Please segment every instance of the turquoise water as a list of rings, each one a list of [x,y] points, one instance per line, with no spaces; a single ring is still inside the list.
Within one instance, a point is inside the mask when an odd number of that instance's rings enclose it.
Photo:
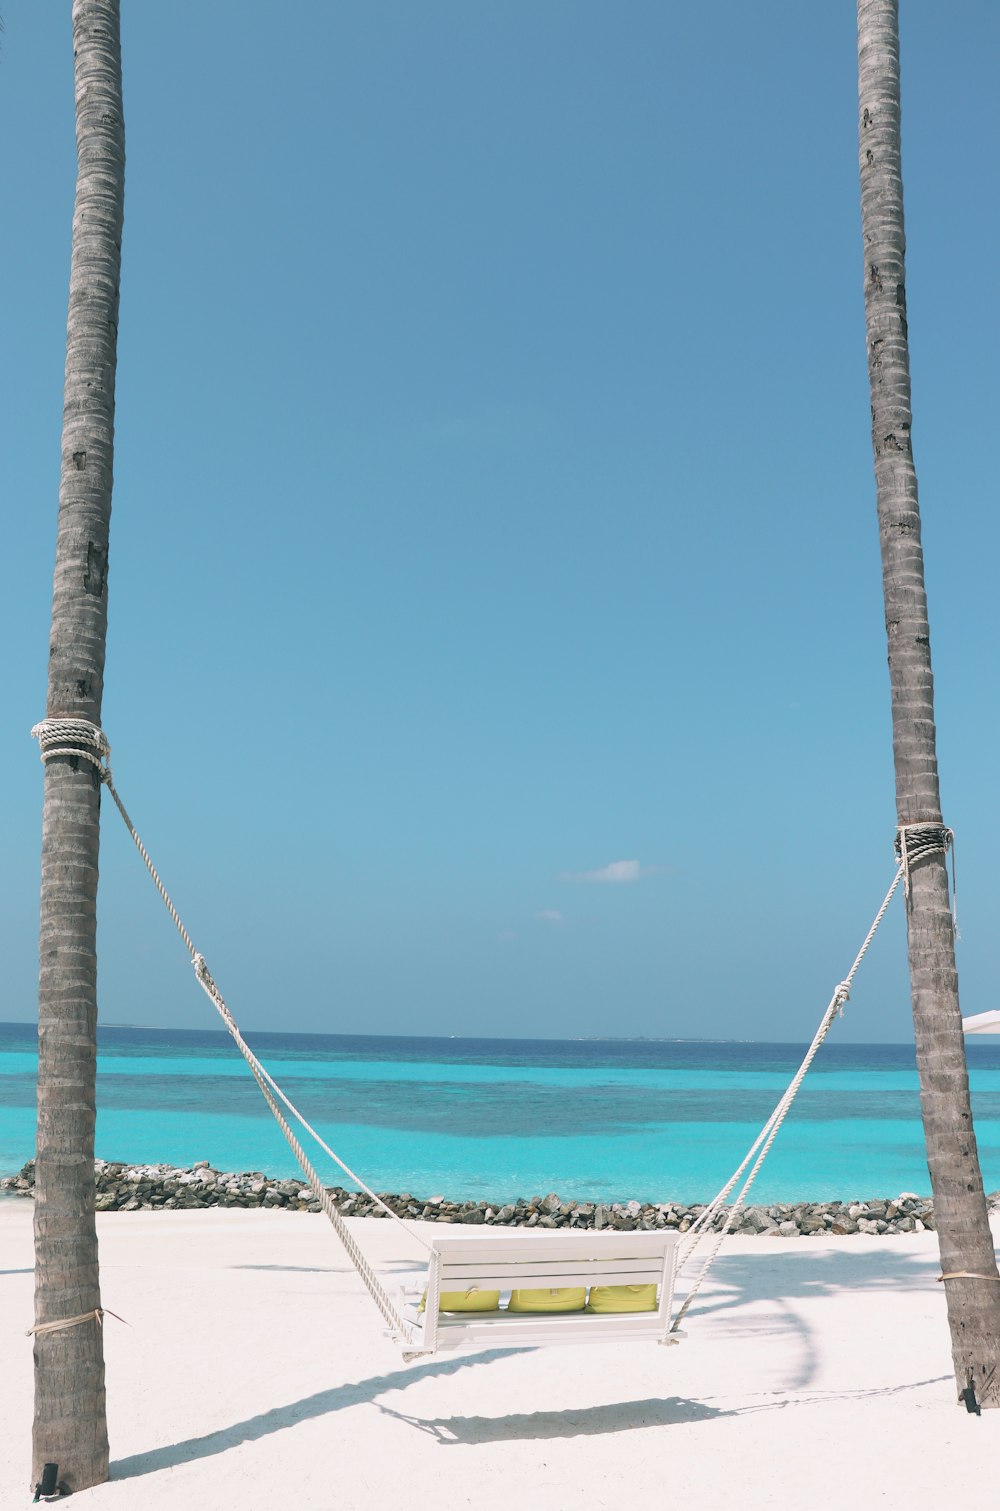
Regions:
[[[714,1193],[741,1158],[801,1059],[803,1046],[645,1041],[525,1041],[260,1034],[247,1037],[281,1085],[324,1136],[376,1189],[502,1200],[555,1190],[565,1198],[701,1200]],[[224,1033],[119,1028],[102,1030],[99,1041],[97,1154],[107,1159],[187,1165],[204,1158],[218,1168],[294,1174],[294,1161],[236,1050]],[[928,1191],[912,1046],[827,1044],[821,1051],[755,1188],[761,1200],[827,1199]],[[36,1060],[33,1025],[0,1025],[0,1174],[16,1170],[33,1151]],[[1000,1187],[1000,1044],[974,1042],[968,1045],[976,1124],[987,1189]],[[317,1167],[333,1182],[348,1183],[320,1158]]]

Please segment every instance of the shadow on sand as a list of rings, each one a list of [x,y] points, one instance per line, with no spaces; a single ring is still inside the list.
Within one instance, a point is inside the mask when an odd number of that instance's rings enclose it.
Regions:
[[[510,1348],[488,1350],[473,1356],[430,1361],[322,1391],[210,1433],[118,1460],[111,1464],[112,1480],[132,1478],[209,1457],[312,1419],[365,1403],[446,1445],[490,1443],[510,1439],[556,1439],[698,1423],[760,1412],[819,1405],[827,1401],[884,1397],[940,1383],[950,1376],[853,1391],[807,1391],[817,1378],[821,1360],[816,1336],[794,1302],[852,1291],[898,1293],[918,1290],[937,1295],[938,1260],[907,1253],[901,1238],[899,1248],[852,1252],[811,1250],[806,1239],[794,1248],[719,1257],[712,1269],[712,1290],[691,1307],[688,1329],[723,1328],[733,1338],[745,1338],[766,1349],[768,1339],[792,1332],[799,1338],[798,1359],[780,1390],[759,1393],[738,1404],[713,1405],[711,1396],[698,1401],[671,1396],[553,1412],[518,1412],[499,1417],[471,1416],[425,1419],[393,1410],[375,1399],[428,1378],[438,1378],[530,1351]],[[249,1269],[312,1269],[293,1266],[238,1266]],[[770,1308],[762,1316],[761,1302]]]
[[[890,1250],[884,1245],[869,1250],[860,1246],[856,1252],[812,1250],[809,1240],[758,1240],[768,1246],[760,1253],[722,1256],[715,1261],[711,1273],[711,1289],[694,1302],[684,1324],[692,1333],[701,1325],[725,1329],[731,1336],[756,1339],[762,1348],[776,1335],[796,1334],[799,1343],[798,1356],[784,1389],[801,1392],[815,1382],[821,1363],[817,1337],[795,1302],[856,1292],[901,1294],[922,1291],[940,1302],[943,1320],[945,1303],[935,1282],[940,1271],[939,1260],[907,1252],[905,1236]],[[784,1247],[785,1242],[796,1244],[792,1251]]]
[[[650,1427],[662,1427],[709,1420],[735,1413],[698,1402],[673,1396],[554,1412],[514,1413],[499,1417],[474,1416],[427,1419],[406,1415],[376,1402],[380,1412],[430,1435],[443,1445],[460,1444],[480,1444],[513,1440],[539,1440],[601,1435]]]
[[[400,1390],[421,1379],[446,1376],[476,1365],[486,1364],[525,1351],[520,1349],[494,1349],[472,1357],[434,1361],[336,1387],[278,1407],[201,1437],[191,1438],[111,1462],[109,1477],[113,1480],[131,1478],[209,1457],[293,1426],[352,1406],[369,1402],[382,1393]]]

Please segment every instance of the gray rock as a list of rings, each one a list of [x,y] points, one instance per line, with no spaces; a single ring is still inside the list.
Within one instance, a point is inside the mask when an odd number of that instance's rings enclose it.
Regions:
[[[847,1213],[841,1212],[833,1217],[828,1231],[835,1236],[843,1236],[856,1233],[858,1229],[858,1223],[856,1219],[850,1217]]]

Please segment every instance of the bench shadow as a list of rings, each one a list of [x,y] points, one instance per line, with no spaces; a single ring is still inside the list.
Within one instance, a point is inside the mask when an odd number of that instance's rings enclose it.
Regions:
[[[191,1438],[112,1461],[109,1476],[111,1480],[129,1479],[210,1457],[293,1426],[358,1404],[369,1403],[381,1393],[403,1389],[422,1379],[447,1376],[476,1365],[488,1363],[525,1352],[518,1348],[492,1349],[474,1357],[434,1361],[332,1388],[259,1414],[200,1437]]]
[[[466,1445],[470,1446],[517,1440],[569,1439],[580,1436],[600,1436],[622,1431],[673,1426],[821,1405],[832,1402],[872,1400],[899,1395],[948,1381],[951,1376],[939,1376],[924,1380],[908,1382],[893,1387],[811,1392],[797,1398],[779,1391],[766,1393],[739,1406],[713,1407],[710,1398],[697,1401],[674,1396],[553,1412],[515,1413],[499,1417],[472,1416],[468,1417],[422,1418],[396,1411],[380,1402],[373,1403],[380,1412],[432,1437],[442,1446]]]
[[[380,1412],[433,1437],[443,1446],[460,1444],[477,1445],[514,1440],[567,1439],[584,1436],[602,1436],[617,1432],[679,1425],[735,1415],[733,1411],[674,1396],[550,1412],[513,1413],[499,1417],[473,1416],[430,1419],[410,1416],[376,1402]]]

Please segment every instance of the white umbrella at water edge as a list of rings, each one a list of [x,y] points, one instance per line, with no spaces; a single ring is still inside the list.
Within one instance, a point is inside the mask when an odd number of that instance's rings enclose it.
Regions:
[[[963,1019],[963,1031],[967,1034],[1000,1034],[1000,1009],[964,1018]]]

